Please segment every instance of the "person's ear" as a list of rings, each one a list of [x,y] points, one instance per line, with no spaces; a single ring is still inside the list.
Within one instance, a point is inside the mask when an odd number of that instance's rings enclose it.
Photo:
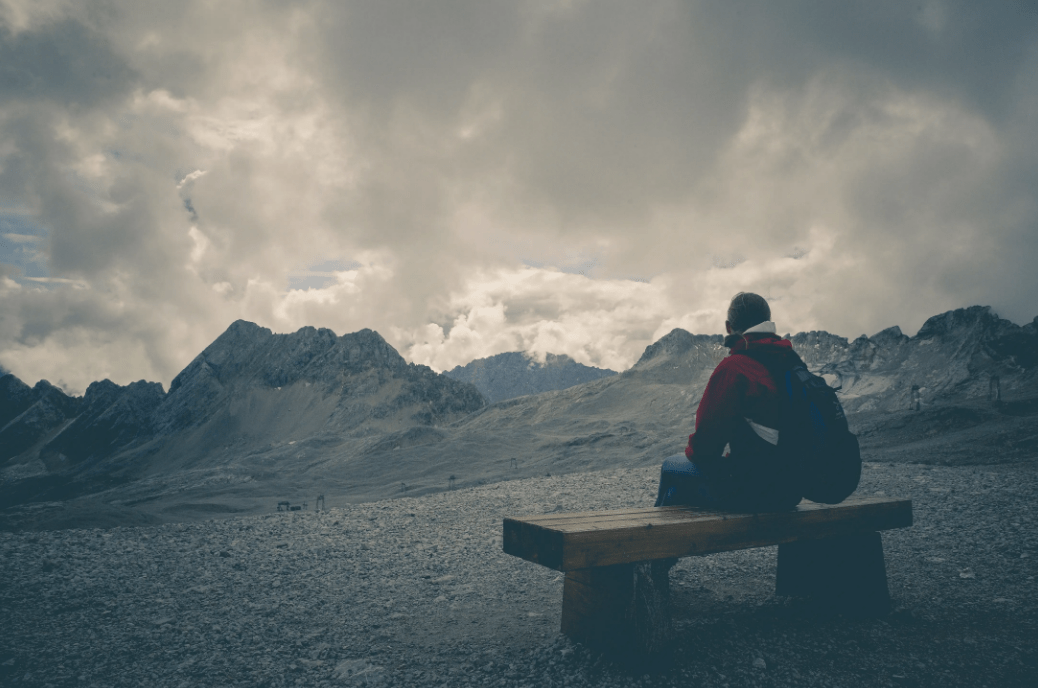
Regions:
[[[725,320],[725,325],[727,334],[731,334],[733,332],[732,327],[730,321]]]

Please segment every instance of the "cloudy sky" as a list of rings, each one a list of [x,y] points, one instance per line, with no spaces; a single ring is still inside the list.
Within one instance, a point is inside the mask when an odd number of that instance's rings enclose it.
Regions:
[[[284,1],[0,0],[0,364],[31,384],[43,377],[78,394],[94,379],[168,381],[232,322],[240,317],[284,333],[309,325],[345,332],[375,328],[408,359],[440,370],[507,350],[565,353],[587,364],[623,369],[633,363],[647,344],[678,326],[700,334],[721,332],[728,299],[740,289],[768,296],[781,332],[823,329],[853,338],[896,324],[912,335],[930,314],[980,303],[1021,324],[1038,313],[1038,6],[1030,2],[778,2],[530,0]]]

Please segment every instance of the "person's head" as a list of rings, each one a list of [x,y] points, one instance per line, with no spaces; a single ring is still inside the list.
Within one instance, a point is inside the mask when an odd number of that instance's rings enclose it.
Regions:
[[[740,292],[733,297],[727,312],[726,329],[729,334],[742,334],[749,328],[771,319],[770,307],[764,298],[754,293]]]

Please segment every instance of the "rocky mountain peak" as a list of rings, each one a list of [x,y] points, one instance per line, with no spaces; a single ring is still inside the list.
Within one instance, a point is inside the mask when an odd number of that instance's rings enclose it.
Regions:
[[[847,338],[824,331],[810,331],[796,334],[788,337],[795,350],[810,368],[819,368],[843,358],[851,345]],[[858,347],[862,349],[864,342],[858,342]]]
[[[534,359],[530,358],[530,367],[536,367],[568,366],[578,363],[572,358],[565,354],[546,353],[544,363],[539,362]]]
[[[647,346],[639,360],[635,363],[635,367],[645,364],[659,356],[672,355],[679,355],[688,351],[693,346],[693,334],[681,328],[675,328],[655,342]]]
[[[982,306],[978,305],[945,312],[927,319],[914,338],[922,340],[946,337],[961,338],[971,332],[977,335],[997,334],[1008,326],[1013,328],[1017,327],[1013,323],[1003,320],[994,312],[990,306]]]
[[[697,335],[680,328],[676,328],[647,347],[633,368],[643,368],[654,364],[660,359],[686,355],[694,351],[711,351],[719,347],[723,347],[723,335]]]
[[[358,370],[372,367],[402,369],[408,364],[377,332],[367,329],[337,337],[332,330],[307,326],[289,334],[275,334],[270,330],[240,319],[234,323],[185,368],[171,383],[170,392],[176,392],[189,382],[207,387],[217,383],[220,387],[256,384],[272,387],[280,387],[303,380],[327,385],[345,369]]]
[[[472,383],[491,403],[521,396],[568,388],[576,385],[614,375],[615,371],[580,364],[567,355],[546,354],[544,362],[539,362],[525,352],[508,352],[475,360],[463,366],[458,366],[444,373],[447,378]]]
[[[84,394],[83,403],[86,408],[106,407],[112,403],[123,388],[108,379],[92,382],[87,388]]]
[[[378,418],[383,422],[413,422],[424,424],[445,421],[459,413],[479,410],[486,402],[473,387],[440,376],[427,367],[411,365],[379,334],[369,328],[337,337],[330,329],[305,327],[293,333],[279,334],[239,320],[200,354],[173,381],[169,397],[158,412],[156,426],[162,434],[211,421],[215,413],[221,413],[249,398],[266,407],[285,424],[289,415],[276,410],[283,405],[264,395],[302,388],[300,400],[283,406],[297,412],[304,403],[331,404],[322,413],[328,426],[353,433]]]
[[[902,344],[908,341],[909,337],[903,334],[899,326],[896,325],[885,329],[873,335],[869,339],[878,346],[894,346]]]

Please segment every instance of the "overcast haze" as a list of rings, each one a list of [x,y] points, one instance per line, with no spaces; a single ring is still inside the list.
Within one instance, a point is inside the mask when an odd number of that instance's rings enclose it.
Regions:
[[[31,384],[43,377],[78,394],[94,379],[168,381],[238,317],[286,333],[308,324],[342,333],[375,328],[408,359],[441,370],[511,349],[566,354],[585,364],[624,370],[650,342],[678,326],[697,333],[721,333],[728,299],[742,289],[769,296],[781,332],[823,329],[853,338],[896,324],[912,335],[929,315],[979,303],[1020,324],[1038,315],[1038,5],[1028,2],[421,2],[189,2],[0,0],[0,364]]]

